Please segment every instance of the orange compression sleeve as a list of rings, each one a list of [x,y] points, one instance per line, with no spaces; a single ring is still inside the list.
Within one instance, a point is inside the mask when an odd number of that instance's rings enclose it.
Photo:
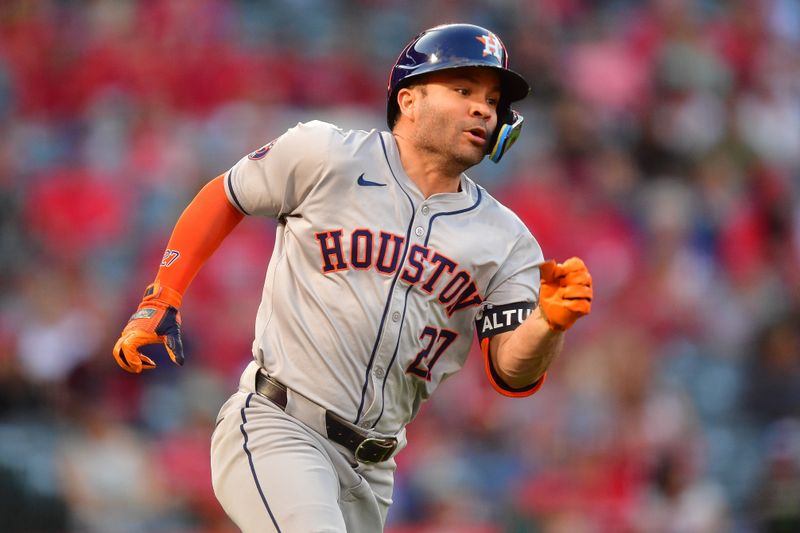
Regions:
[[[231,205],[225,193],[223,176],[218,176],[206,184],[186,208],[177,221],[169,241],[156,278],[164,286],[169,287],[183,294],[202,266],[243,218],[242,214]]]

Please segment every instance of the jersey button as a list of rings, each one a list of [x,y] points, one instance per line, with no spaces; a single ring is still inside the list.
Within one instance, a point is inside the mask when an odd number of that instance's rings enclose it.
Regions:
[[[401,316],[400,312],[396,311],[392,314],[392,319],[394,322],[398,322],[400,320]]]
[[[385,374],[385,372],[383,368],[381,367],[376,367],[374,370],[374,375],[378,378],[383,378]]]
[[[423,206],[421,210],[422,214],[426,216],[429,214],[430,210],[428,206]]]
[[[424,233],[424,229],[421,227],[417,227],[415,230],[415,234],[418,236],[422,236]]]

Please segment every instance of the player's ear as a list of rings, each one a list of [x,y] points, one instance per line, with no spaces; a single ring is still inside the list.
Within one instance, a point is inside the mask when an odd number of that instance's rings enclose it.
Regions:
[[[414,119],[414,109],[417,97],[416,91],[412,88],[406,87],[400,89],[397,94],[397,101],[399,113],[404,116],[413,121]]]

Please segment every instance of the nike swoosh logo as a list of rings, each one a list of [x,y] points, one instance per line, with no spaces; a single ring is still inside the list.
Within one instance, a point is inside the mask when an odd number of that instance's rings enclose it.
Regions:
[[[362,173],[358,178],[357,183],[358,185],[363,186],[387,186],[385,185],[387,184],[370,181],[364,178],[364,173]]]

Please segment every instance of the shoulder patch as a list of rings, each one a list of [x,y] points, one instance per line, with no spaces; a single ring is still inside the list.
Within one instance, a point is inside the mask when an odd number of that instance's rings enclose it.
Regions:
[[[266,156],[269,151],[275,144],[276,140],[272,140],[272,141],[263,146],[257,150],[253,152],[248,155],[248,159],[253,160],[259,160]]]

